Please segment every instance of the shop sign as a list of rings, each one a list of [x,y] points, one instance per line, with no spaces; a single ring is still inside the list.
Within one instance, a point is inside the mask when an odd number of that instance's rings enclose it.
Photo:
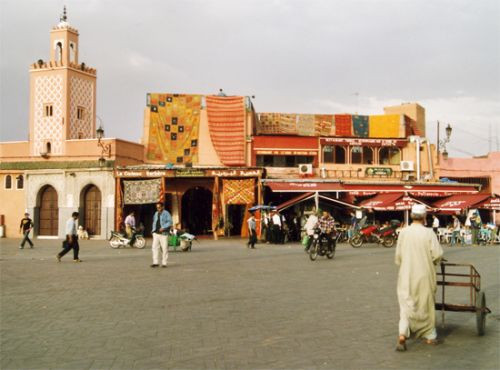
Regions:
[[[395,139],[364,139],[354,138],[350,139],[342,138],[329,137],[329,138],[320,138],[320,144],[323,145],[335,144],[339,145],[362,146],[377,146],[375,147],[386,146],[392,147],[394,146],[401,147],[405,147],[407,144],[407,140]]]
[[[220,177],[257,177],[261,175],[261,171],[259,170],[246,170],[237,169],[233,170],[208,170],[207,172],[207,176]]]
[[[318,155],[317,150],[256,150],[256,154],[259,155],[293,155],[310,156],[314,156]]]
[[[175,172],[175,177],[204,177],[205,175],[205,171],[201,169],[191,168],[183,168],[181,169],[176,169]]]
[[[371,176],[388,176],[388,177],[392,175],[393,171],[391,168],[375,167],[367,167],[365,171],[366,175]]]

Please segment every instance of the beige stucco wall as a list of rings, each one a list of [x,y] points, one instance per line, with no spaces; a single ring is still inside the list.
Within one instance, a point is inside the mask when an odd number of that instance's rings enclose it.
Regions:
[[[0,171],[0,197],[1,201],[0,214],[3,215],[4,221],[4,229],[5,237],[14,238],[19,238],[22,236],[19,232],[19,228],[20,220],[22,219],[27,208],[25,192],[26,184],[26,176],[24,183],[24,189],[16,189],[16,177],[19,175],[23,175],[23,171]],[[5,189],[5,177],[10,174],[12,178],[12,189]]]
[[[403,114],[407,116],[416,121],[417,126],[420,131],[421,135],[425,137],[426,133],[425,114],[425,109],[417,103],[404,103],[397,106],[384,107],[384,114]]]

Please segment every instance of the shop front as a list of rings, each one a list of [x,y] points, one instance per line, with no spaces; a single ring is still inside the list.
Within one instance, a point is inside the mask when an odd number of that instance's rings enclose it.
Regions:
[[[117,169],[115,173],[116,181],[116,228],[120,229],[127,214],[134,210],[137,223],[143,223],[146,236],[150,234],[152,218],[155,211],[155,203],[163,202],[166,208],[172,215],[174,225],[195,235],[213,235],[213,237],[236,235],[247,236],[246,215],[250,207],[257,203],[261,196],[260,180],[262,176],[262,168],[235,168],[231,169],[214,167],[177,167],[168,168],[156,165],[145,165]]]

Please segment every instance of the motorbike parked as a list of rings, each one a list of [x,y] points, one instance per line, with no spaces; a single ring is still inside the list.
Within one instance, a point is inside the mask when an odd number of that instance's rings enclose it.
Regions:
[[[361,247],[365,243],[375,243],[382,244],[384,247],[389,248],[393,247],[395,243],[397,238],[396,229],[400,226],[400,222],[396,220],[390,221],[390,226],[384,228],[380,228],[375,225],[369,225],[364,227],[357,231],[357,233],[353,235],[349,241],[352,247],[357,248]]]
[[[331,244],[326,234],[322,232],[319,228],[316,228],[312,237],[312,242],[308,252],[310,260],[315,261],[318,255],[321,256],[325,256],[329,259],[333,259],[335,254],[336,246],[336,235],[332,236]]]
[[[142,230],[132,229],[133,237],[129,239],[125,234],[114,231],[112,231],[110,236],[109,241],[111,247],[116,249],[117,248],[129,246],[140,249],[144,249],[146,242],[144,237],[142,234]],[[133,245],[129,244],[133,238],[134,240]]]

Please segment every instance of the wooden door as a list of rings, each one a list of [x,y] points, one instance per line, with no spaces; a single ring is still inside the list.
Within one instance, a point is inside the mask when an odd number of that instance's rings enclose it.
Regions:
[[[85,207],[84,214],[84,227],[90,235],[101,235],[101,194],[99,190],[96,186],[92,185],[86,189],[84,197],[84,203]]]
[[[51,186],[47,186],[41,191],[40,198],[40,206],[39,235],[54,236],[58,236],[58,196],[56,190]]]

